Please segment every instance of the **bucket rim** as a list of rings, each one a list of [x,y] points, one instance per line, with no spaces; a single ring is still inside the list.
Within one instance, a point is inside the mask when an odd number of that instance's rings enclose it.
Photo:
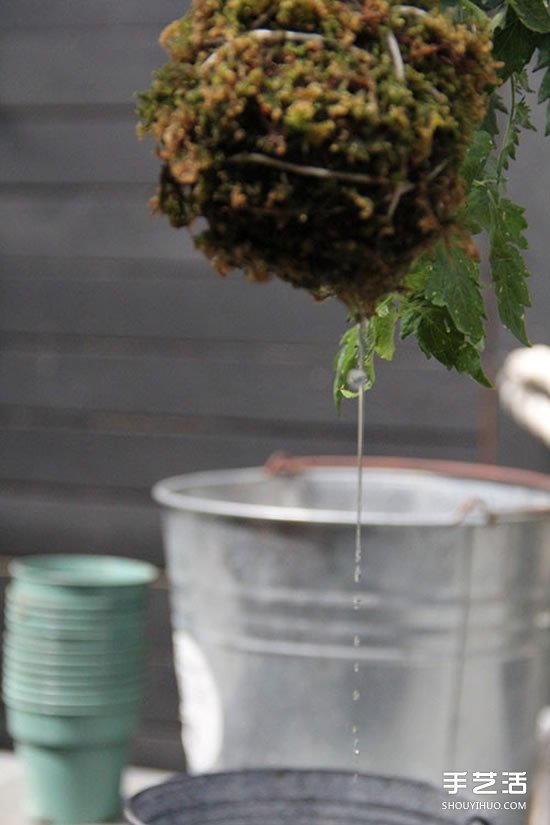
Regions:
[[[272,504],[251,503],[210,498],[185,492],[199,486],[219,485],[232,482],[253,483],[279,476],[294,477],[300,475],[353,469],[357,466],[355,458],[350,456],[297,456],[289,457],[276,455],[263,466],[195,472],[174,476],[158,481],[153,487],[151,493],[155,502],[167,509],[248,521],[321,524],[339,526],[356,525],[356,510],[335,510]],[[478,498],[467,499],[453,514],[375,513],[363,512],[362,523],[367,526],[392,526],[444,527],[512,522],[548,518],[550,514],[550,475],[532,471],[487,464],[440,460],[392,457],[368,457],[363,460],[363,469],[384,472],[402,472],[407,475],[438,476],[524,488],[549,495],[548,505],[507,507],[492,510]]]
[[[147,825],[136,810],[142,799],[161,793],[165,799],[164,791],[172,788],[186,791],[189,804],[195,811],[197,804],[202,804],[201,795],[189,794],[194,785],[198,790],[202,784],[208,786],[208,795],[204,795],[204,805],[216,801],[215,787],[218,783],[224,789],[217,802],[228,804],[234,801],[228,781],[235,780],[235,788],[244,779],[255,779],[268,784],[260,787],[258,799],[271,798],[274,789],[270,785],[277,780],[281,784],[294,781],[306,783],[321,779],[320,788],[324,787],[329,780],[348,784],[351,791],[350,802],[357,804],[369,803],[367,788],[386,791],[389,784],[397,791],[395,805],[402,803],[404,798],[410,798],[410,793],[414,789],[417,804],[414,813],[433,813],[432,809],[445,798],[444,792],[433,784],[421,779],[372,773],[359,773],[349,770],[281,767],[277,768],[248,768],[200,774],[176,774],[160,783],[144,789],[125,800],[123,814],[129,825]],[[298,789],[292,788],[288,800],[310,799],[307,787]],[[456,822],[473,823],[470,813],[466,809]],[[330,801],[333,797],[320,793],[317,799]],[[479,825],[489,825],[484,818],[475,818]]]

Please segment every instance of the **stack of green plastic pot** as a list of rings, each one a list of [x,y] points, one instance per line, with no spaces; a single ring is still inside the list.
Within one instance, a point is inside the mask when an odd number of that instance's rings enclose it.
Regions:
[[[64,556],[33,556],[11,563],[12,580],[6,594],[3,685],[8,727],[25,770],[27,811],[31,818],[62,825],[110,821],[118,816],[120,809],[120,781],[129,746],[137,727],[144,688],[146,640],[146,610],[148,586],[156,576],[156,568],[144,562],[122,558],[78,555]]]

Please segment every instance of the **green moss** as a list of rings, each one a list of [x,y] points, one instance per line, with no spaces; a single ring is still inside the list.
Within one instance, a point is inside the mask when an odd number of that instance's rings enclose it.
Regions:
[[[415,258],[445,234],[456,231],[456,216],[465,196],[459,171],[474,130],[485,116],[487,88],[497,83],[488,32],[458,23],[431,6],[416,12],[385,0],[366,0],[364,4],[330,0],[196,0],[190,13],[167,28],[161,39],[171,61],[156,73],[150,90],[140,95],[141,132],[154,135],[163,167],[156,205],[175,226],[187,226],[200,215],[209,225],[196,242],[222,273],[240,267],[252,281],[276,275],[321,297],[333,295],[345,301],[353,315],[371,314],[379,297],[398,288]]]

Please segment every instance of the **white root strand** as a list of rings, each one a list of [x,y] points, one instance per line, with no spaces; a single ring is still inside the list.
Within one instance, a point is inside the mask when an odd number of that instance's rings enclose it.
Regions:
[[[249,35],[253,36],[262,41],[278,42],[287,40],[297,42],[314,42],[323,43],[325,39],[323,35],[316,33],[310,33],[287,30],[253,29],[245,33]]]
[[[394,10],[403,15],[409,15],[407,14],[415,15],[423,17],[427,16],[428,13],[423,9],[418,8],[414,6],[408,5],[398,5],[394,7]]]
[[[291,30],[279,30],[263,29],[259,28],[244,32],[239,36],[251,36],[262,42],[279,43],[287,41],[294,42],[312,42],[324,45],[337,46],[337,42],[317,33],[300,32]],[[217,47],[201,65],[201,69],[206,68],[214,63],[217,55],[226,48],[234,41],[226,41]],[[363,54],[364,50],[351,45],[348,49],[354,52]]]
[[[354,183],[371,184],[380,184],[386,182],[382,179],[364,174],[332,170],[322,167],[303,165],[280,160],[269,156],[254,152],[252,153],[243,153],[231,156],[227,160],[237,163],[254,163],[271,167],[305,176],[326,179],[334,179],[346,181]]]
[[[397,78],[401,81],[405,81],[405,68],[398,42],[393,32],[389,32],[387,36],[387,42],[391,57],[394,64],[395,71]]]
[[[415,189],[415,185],[410,183],[402,183],[397,186],[394,191],[392,197],[388,211],[388,217],[393,218],[395,212],[399,204],[399,202],[402,196]]]

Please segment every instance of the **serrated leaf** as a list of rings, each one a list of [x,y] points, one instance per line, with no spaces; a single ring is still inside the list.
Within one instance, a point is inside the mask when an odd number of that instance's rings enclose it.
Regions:
[[[532,31],[540,33],[546,33],[550,32],[550,16],[548,9],[544,0],[509,0],[510,4],[514,9],[518,17],[522,21],[523,25]]]
[[[464,12],[473,20],[482,26],[486,24],[488,16],[480,6],[470,0],[459,0],[458,8]]]
[[[475,344],[483,340],[484,336],[483,320],[485,315],[480,283],[479,264],[474,261],[458,246],[453,246],[449,253],[442,244],[438,244],[433,267],[424,289],[424,294],[430,303],[438,307],[445,307],[450,315],[457,330],[463,334],[467,340]]]
[[[492,383],[485,373],[483,369],[479,352],[473,346],[468,346],[459,350],[456,368],[458,372],[468,374],[477,382],[481,385],[487,388],[492,388]]]
[[[339,351],[335,360],[335,375],[333,387],[333,398],[337,412],[340,412],[341,402],[343,398],[347,399],[357,397],[358,393],[348,387],[348,377],[351,370],[362,368],[366,375],[365,391],[373,386],[375,379],[374,359],[376,355],[386,360],[392,360],[395,351],[394,334],[399,313],[399,309],[393,296],[388,296],[378,303],[375,315],[370,318],[368,324],[361,331],[359,323],[354,325],[341,338]],[[365,338],[362,343],[363,355],[363,363],[359,364],[360,342],[360,334]]]
[[[528,228],[528,224],[525,218],[525,209],[506,198],[500,197],[498,203],[498,207],[505,236],[520,248],[525,249],[528,247],[528,243],[524,235],[524,231]]]
[[[494,147],[494,143],[491,135],[487,132],[479,129],[474,136],[474,140],[467,153],[461,169],[462,176],[469,188],[474,181],[480,178],[482,174],[488,159]]]
[[[490,262],[501,321],[515,336],[524,346],[530,346],[525,327],[525,308],[530,306],[530,300],[526,280],[529,274],[521,255],[516,247],[501,236],[491,238]]]
[[[534,71],[546,70],[543,76],[541,84],[539,88],[538,97],[538,102],[542,103],[550,99],[550,36],[545,36],[539,46],[537,62],[535,66]],[[547,137],[550,133],[550,103],[547,108],[545,131]]]
[[[495,91],[493,91],[489,98],[489,101],[486,115],[481,128],[493,138],[499,133],[498,116],[498,112],[506,114],[508,111],[500,95]]]
[[[424,298],[418,298],[409,302],[403,313],[401,325],[401,338],[414,334],[421,349],[428,358],[434,357],[449,369],[457,369],[457,371],[469,374],[483,386],[490,387],[491,383],[483,371],[478,348],[469,341],[456,327],[451,316],[445,307],[435,306]]]
[[[381,302],[377,307],[375,316],[370,319],[368,333],[371,347],[378,356],[385,360],[392,360],[395,350],[395,344],[394,339],[396,323],[398,318],[398,309],[393,298],[391,297]]]
[[[426,282],[433,266],[433,258],[429,253],[425,253],[415,260],[406,277],[405,284],[408,290],[413,293],[419,293],[423,291]]]
[[[525,328],[525,308],[531,305],[526,280],[530,276],[520,251],[528,246],[523,232],[527,227],[524,209],[506,198],[500,197],[497,185],[486,181],[482,184],[474,187],[470,194],[468,206],[469,213],[489,232],[491,274],[494,283],[500,317],[504,325],[524,344],[529,345]]]
[[[527,68],[524,67],[524,69],[516,74],[516,78],[517,88],[522,92],[529,94],[533,93],[533,89],[530,84],[530,80]]]
[[[550,35],[548,35],[540,39],[538,46],[538,53],[536,62],[534,68],[534,72],[550,67]]]
[[[519,144],[521,129],[536,130],[530,119],[530,109],[524,97],[518,101],[514,101],[511,109],[509,118],[498,156],[497,167],[497,177],[501,178],[504,170],[508,170],[510,161],[516,159],[516,150]],[[517,89],[517,80],[514,75],[511,82],[513,90]]]
[[[467,219],[473,226],[474,234],[478,234],[483,229],[489,229],[491,224],[492,206],[489,191],[486,182],[475,182],[468,195],[466,207],[466,215]]]
[[[547,71],[544,76],[539,89],[537,99],[539,103],[542,103],[549,99],[550,99],[550,71]]]
[[[339,348],[335,361],[334,366],[335,375],[333,385],[333,398],[337,413],[340,413],[342,397],[346,397],[347,389],[347,377],[350,370],[356,365],[358,346],[358,335],[357,324],[345,332],[340,341]]]
[[[539,42],[540,35],[525,27],[512,8],[508,8],[505,28],[497,30],[493,39],[493,54],[496,60],[502,61],[504,65],[500,72],[501,77],[505,80],[513,73],[521,72],[529,62]]]

